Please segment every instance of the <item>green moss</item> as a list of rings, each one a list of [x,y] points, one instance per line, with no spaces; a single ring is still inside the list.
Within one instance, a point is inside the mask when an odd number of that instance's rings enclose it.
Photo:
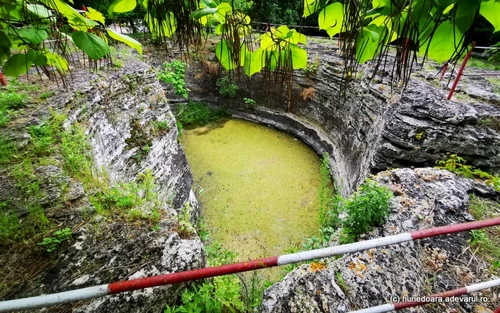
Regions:
[[[468,67],[486,69],[496,70],[500,70],[500,66],[497,62],[487,61],[489,60],[473,57],[468,61]]]
[[[218,128],[209,130],[205,127],[191,130],[185,130],[181,138],[195,181],[205,190],[198,196],[204,208],[203,214],[210,233],[210,238],[223,244],[226,249],[237,252],[241,261],[280,254],[290,246],[300,244],[304,238],[315,234],[319,226],[318,216],[319,212],[318,194],[321,182],[320,159],[310,148],[293,137],[267,127],[239,120],[230,120]],[[271,273],[266,272],[262,274],[279,277],[279,270]]]
[[[498,78],[487,77],[488,82],[492,85],[494,94],[495,93],[500,94],[500,79]]]

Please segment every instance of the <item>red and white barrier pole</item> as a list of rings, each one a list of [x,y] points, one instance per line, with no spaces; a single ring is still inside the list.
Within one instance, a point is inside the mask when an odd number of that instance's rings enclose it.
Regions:
[[[447,70],[448,64],[447,62],[443,67],[442,70],[441,75],[439,80],[442,81]]]
[[[0,70],[0,84],[3,86],[7,86],[7,82],[2,72]]]
[[[493,226],[500,225],[500,217],[491,219],[460,224],[451,225],[406,233],[338,246],[261,259],[213,267],[198,269],[182,272],[166,274],[114,283],[53,294],[34,297],[0,302],[0,312],[6,312],[22,310],[99,297],[107,295],[153,287],[184,282],[206,278],[272,267],[349,253],[400,243],[437,236]]]
[[[465,287],[432,295],[424,297],[424,301],[412,302],[402,302],[391,304],[387,304],[369,308],[350,312],[351,313],[380,313],[401,310],[401,309],[419,306],[434,302],[445,302],[446,298],[463,296],[463,295],[494,287],[500,286],[500,279],[496,279],[486,282],[480,283]]]
[[[468,52],[466,56],[463,61],[463,62],[455,79],[448,95],[447,99],[450,100],[453,94],[460,79],[464,69],[470,57],[475,46],[476,42],[472,42],[472,46],[470,50]]]

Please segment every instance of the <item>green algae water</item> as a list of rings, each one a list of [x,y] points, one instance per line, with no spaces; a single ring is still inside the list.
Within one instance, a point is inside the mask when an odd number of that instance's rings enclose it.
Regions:
[[[238,262],[281,254],[294,244],[300,245],[305,238],[316,234],[319,227],[318,213],[319,209],[318,193],[321,181],[320,168],[320,159],[313,150],[300,141],[289,135],[265,126],[237,119],[231,119],[213,128],[203,127],[184,131],[181,139],[195,182],[198,198],[202,205],[202,212],[212,240],[219,242],[227,249],[238,253]],[[277,279],[278,271],[263,270],[265,279]]]

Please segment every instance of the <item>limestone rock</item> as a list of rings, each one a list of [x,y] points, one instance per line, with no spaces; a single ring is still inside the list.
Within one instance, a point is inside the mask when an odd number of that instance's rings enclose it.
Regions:
[[[37,168],[34,174],[41,178],[40,190],[46,195],[41,203],[47,207],[48,216],[59,221],[62,227],[70,227],[74,231],[72,240],[62,243],[55,254],[37,261],[44,266],[9,292],[8,299],[58,292],[148,276],[188,270],[205,266],[205,253],[203,244],[195,233],[181,238],[177,232],[177,211],[188,201],[192,207],[192,223],[196,222],[199,212],[197,200],[191,188],[192,178],[183,150],[177,140],[177,131],[175,120],[154,71],[142,62],[131,62],[119,71],[100,74],[73,73],[75,78],[70,90],[59,92],[51,98],[53,110],[70,109],[64,128],[77,123],[84,129],[89,141],[94,162],[100,174],[109,176],[109,188],[119,183],[136,181],[141,174],[148,170],[154,175],[158,201],[144,203],[138,210],[144,213],[150,213],[153,207],[158,211],[159,223],[130,221],[123,216],[118,218],[105,212],[100,216],[91,199],[99,190],[85,190],[81,182],[65,176],[61,166],[50,165]],[[30,312],[134,313],[161,312],[166,304],[173,304],[187,284],[177,284],[71,303]],[[156,125],[157,121],[165,121],[169,127],[159,129]],[[50,206],[57,199],[62,200],[61,207],[55,209]],[[11,181],[2,181],[0,185],[10,185]]]
[[[492,279],[486,270],[489,266],[478,258],[473,258],[467,243],[470,235],[466,232],[442,236],[344,255],[338,260],[324,260],[329,269],[315,273],[306,265],[290,273],[280,282],[266,290],[261,312],[286,312],[290,308],[308,308],[312,312],[342,312],[370,307],[387,303],[392,297],[421,296],[453,289],[463,286]],[[376,180],[397,192],[390,205],[390,216],[384,225],[364,236],[361,240],[376,238],[426,228],[466,222],[474,218],[468,213],[469,193],[477,192],[477,182],[459,177],[447,171],[430,168],[398,169],[381,173],[376,176]],[[473,312],[474,303],[453,304],[426,306],[425,312],[443,312],[455,309],[459,312]],[[491,197],[498,197],[497,193],[489,186],[483,186],[479,193]],[[346,298],[340,297],[336,285],[340,285],[339,278],[345,290]],[[311,291],[321,290],[322,299]],[[496,303],[481,304],[493,309]],[[415,308],[405,312],[417,312]],[[320,304],[327,309],[319,309]]]

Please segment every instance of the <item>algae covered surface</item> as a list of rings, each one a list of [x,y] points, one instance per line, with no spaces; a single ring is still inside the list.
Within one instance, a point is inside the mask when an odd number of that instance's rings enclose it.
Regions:
[[[316,233],[319,228],[318,213],[319,208],[318,193],[320,186],[320,159],[315,152],[299,140],[289,135],[268,127],[237,119],[231,119],[215,127],[205,127],[184,131],[181,140],[197,186],[198,196],[203,208],[203,215],[213,241],[219,242],[227,249],[237,252],[239,261],[272,256],[281,254],[293,244],[300,244],[304,239]]]

